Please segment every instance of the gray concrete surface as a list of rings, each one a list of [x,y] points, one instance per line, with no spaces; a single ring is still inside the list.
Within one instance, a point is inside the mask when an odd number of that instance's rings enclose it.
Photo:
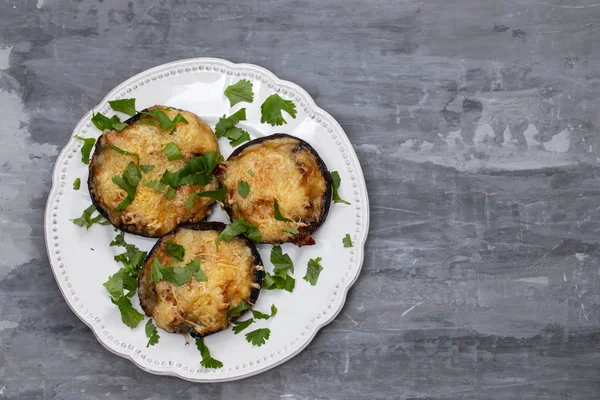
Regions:
[[[0,288],[0,399],[353,399],[596,399],[600,397],[600,115],[600,5],[590,1],[447,1],[267,0],[231,1],[7,0],[0,1]],[[42,218],[54,160],[79,118],[121,81],[145,69],[171,60],[207,56],[258,64],[302,86],[341,123],[353,143],[364,170],[371,201],[371,230],[362,274],[350,293],[344,311],[295,359],[262,375],[234,383],[203,385],[149,375],[123,359],[107,352],[70,310],[56,287],[45,253]]]

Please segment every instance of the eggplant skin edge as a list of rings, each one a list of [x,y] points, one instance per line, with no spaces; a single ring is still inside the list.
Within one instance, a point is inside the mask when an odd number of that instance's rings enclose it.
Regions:
[[[199,223],[186,223],[179,226],[167,234],[157,241],[149,252],[143,264],[145,266],[154,255],[165,238],[175,235],[178,231],[186,229],[200,231],[217,231],[222,232],[226,226],[223,222],[201,222]],[[148,288],[146,295],[151,296],[151,303],[156,303],[156,293],[154,284],[148,281],[144,272],[144,266],[138,275],[138,295],[140,299],[140,305],[147,317],[153,318],[150,310],[142,300],[142,292],[146,293],[143,287],[145,284]],[[249,310],[247,310],[231,315],[228,320],[226,325],[217,330],[212,331],[202,334],[200,334],[193,329],[174,332],[171,333],[187,333],[194,337],[203,337],[225,330],[234,322]],[[258,299],[264,276],[264,270],[254,270],[254,282],[258,284],[259,288],[252,287],[248,302],[251,306],[255,305]],[[263,266],[262,260],[258,251],[254,243],[244,236],[240,234],[237,238],[243,239],[250,248],[254,261],[254,266],[258,265]]]
[[[272,241],[268,242],[262,241],[258,243],[278,245],[276,244],[291,243],[299,246],[316,244],[311,236],[318,228],[322,226],[327,218],[330,209],[332,196],[332,181],[330,173],[324,162],[315,149],[307,142],[295,136],[283,133],[276,133],[271,135],[254,139],[244,144],[237,148],[231,153],[226,162],[232,158],[242,153],[247,147],[259,144],[266,141],[287,138],[299,141],[301,146],[309,150],[316,158],[321,174],[325,180],[326,190],[323,196],[322,212],[319,221],[312,223],[297,235],[290,236],[289,240],[276,242]],[[222,206],[232,222],[234,220],[233,212],[226,201]],[[218,174],[219,168],[217,167],[214,172]],[[221,182],[219,178],[219,186],[224,187]]]
[[[87,180],[88,190],[92,203],[101,216],[111,223],[111,225],[117,229],[134,235],[151,238],[161,238],[161,236],[157,236],[150,233],[145,229],[142,228],[138,229],[132,225],[124,224],[115,224],[110,218],[110,213],[108,209],[102,205],[98,197],[94,193],[92,189],[95,185],[95,160],[102,150],[105,143],[102,141],[104,130],[97,140],[94,149],[88,168],[88,178]],[[139,113],[122,122],[128,125],[137,121],[143,116],[142,112],[147,112],[150,108],[145,108]],[[212,213],[215,203],[213,202],[208,208],[203,223]],[[173,110],[182,111],[186,111],[174,107]]]

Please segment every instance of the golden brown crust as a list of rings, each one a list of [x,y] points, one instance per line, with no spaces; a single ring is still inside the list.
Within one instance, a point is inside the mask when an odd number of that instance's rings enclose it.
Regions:
[[[134,117],[127,121],[129,125],[121,131],[111,130],[104,131],[98,140],[90,165],[88,184],[92,200],[98,210],[116,227],[130,233],[151,237],[160,237],[172,230],[181,223],[202,221],[209,214],[214,201],[208,197],[196,198],[193,209],[186,209],[185,205],[189,194],[199,191],[218,189],[216,178],[206,186],[194,185],[184,185],[175,189],[174,199],[167,199],[165,194],[143,185],[144,181],[159,180],[167,169],[172,172],[182,168],[194,155],[203,154],[207,151],[219,151],[217,139],[211,128],[196,115],[190,112],[158,106],[150,108],[160,108],[172,120],[179,112],[188,120],[188,124],[178,123],[176,131],[172,134],[161,129],[153,118],[145,115]],[[126,192],[118,187],[112,180],[113,176],[121,175],[129,163],[136,159],[106,148],[105,145],[112,145],[139,155],[139,165],[154,165],[154,170],[142,174],[142,179],[138,185],[134,201],[122,211],[115,211],[116,206],[126,197]],[[175,143],[184,157],[182,160],[169,161],[162,149],[170,142]],[[156,126],[141,124],[139,120],[155,121]]]
[[[219,223],[204,223],[202,224],[187,224],[159,240],[148,256],[138,278],[138,292],[140,303],[146,314],[154,319],[157,326],[169,332],[180,333],[189,333],[195,336],[205,336],[224,329],[243,313],[227,316],[227,311],[239,305],[243,300],[252,305],[256,302],[262,281],[262,266],[262,262],[253,244],[243,237],[236,237],[230,242],[220,242],[218,253],[214,241],[226,225]],[[186,285],[176,286],[164,280],[154,283],[150,282],[150,269],[155,256],[166,267],[181,266],[196,258],[200,260],[202,269],[207,277],[207,282],[199,282],[192,278]],[[167,253],[165,242],[172,242],[185,247],[184,261],[179,262]]]
[[[293,136],[282,134],[277,134],[254,140],[239,148],[221,165],[216,173],[222,186],[226,188],[227,194],[224,204],[226,210],[234,220],[243,217],[259,229],[263,243],[279,243],[290,242],[300,245],[315,244],[310,235],[324,222],[329,208],[331,195],[331,181],[327,168],[314,149],[307,143]],[[274,216],[274,199],[277,199],[281,215],[294,221],[288,222],[276,220]],[[238,184],[241,180],[247,182],[251,188],[245,199],[238,191]],[[282,231],[286,229],[296,229],[300,232],[296,234]]]

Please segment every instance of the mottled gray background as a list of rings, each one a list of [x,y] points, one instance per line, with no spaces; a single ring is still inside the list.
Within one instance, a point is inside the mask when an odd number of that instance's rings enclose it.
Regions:
[[[0,13],[0,399],[360,399],[596,399],[600,397],[600,136],[600,5],[592,1],[456,1],[258,0],[234,2],[223,1],[1,0]],[[344,310],[297,358],[262,375],[233,383],[202,385],[146,374],[128,361],[107,352],[65,304],[48,265],[43,235],[43,214],[53,162],[79,119],[121,81],[147,68],[173,60],[206,55],[262,65],[280,77],[300,84],[343,125],[362,163],[370,195],[371,228],[363,271],[350,293]]]

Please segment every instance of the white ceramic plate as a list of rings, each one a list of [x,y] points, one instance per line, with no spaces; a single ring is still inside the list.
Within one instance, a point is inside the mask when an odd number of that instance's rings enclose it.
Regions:
[[[352,205],[332,204],[327,221],[314,235],[317,245],[299,248],[287,243],[282,249],[291,256],[295,266],[296,289],[292,292],[262,290],[255,308],[267,313],[271,304],[275,304],[280,312],[272,319],[253,324],[252,329],[269,327],[272,335],[265,345],[256,348],[246,341],[243,334],[234,335],[231,329],[204,338],[214,358],[223,362],[224,368],[212,370],[200,366],[201,357],[194,344],[185,345],[183,336],[162,332],[158,345],[147,348],[143,322],[134,330],[121,323],[120,315],[102,284],[121,266],[112,259],[122,248],[108,246],[116,234],[111,226],[95,225],[87,231],[73,224],[70,219],[78,217],[91,203],[87,188],[87,166],[81,162],[81,141],[72,138],[59,155],[53,173],[53,184],[47,203],[45,218],[45,234],[50,263],[61,292],[76,315],[89,326],[102,345],[112,352],[131,360],[142,369],[155,374],[170,375],[197,382],[227,381],[250,376],[269,369],[290,359],[308,345],[320,328],[333,320],[343,307],[347,291],[360,273],[369,222],[369,212],[367,191],[360,165],[351,144],[341,127],[328,113],[317,107],[311,97],[297,85],[279,79],[263,68],[247,64],[233,64],[221,59],[200,58],[173,62],[140,73],[112,90],[94,110],[112,115],[108,100],[134,97],[138,109],[160,104],[188,110],[197,114],[213,127],[223,113],[229,115],[243,106],[247,111],[247,120],[238,124],[255,138],[278,132],[287,133],[304,139],[316,149],[331,171],[338,170],[342,180],[340,195]],[[283,114],[289,124],[278,127],[260,123],[260,105],[273,92],[295,102],[298,112],[295,119]],[[255,96],[254,103],[238,103],[232,108],[223,93],[225,88],[243,78],[252,81]],[[322,257],[323,270],[315,287],[302,279],[309,258]],[[91,111],[77,125],[73,134],[85,137],[98,137],[101,133],[90,123]],[[156,240],[126,234],[126,240],[148,251]],[[258,245],[267,272],[273,270],[269,262],[271,245]],[[219,143],[225,159],[232,151],[227,139],[222,138]],[[342,239],[348,232],[356,245],[352,248],[343,248]],[[210,220],[228,221],[218,206]],[[82,184],[80,191],[73,191],[72,184],[76,178],[81,178]],[[131,300],[139,310],[138,298]]]

